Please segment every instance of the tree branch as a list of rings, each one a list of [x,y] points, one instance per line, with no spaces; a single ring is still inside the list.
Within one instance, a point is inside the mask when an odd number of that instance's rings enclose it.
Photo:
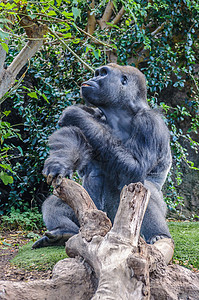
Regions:
[[[92,35],[94,33],[96,24],[96,20],[94,12],[95,5],[95,1],[93,0],[92,1],[92,2],[90,6],[91,6],[91,11],[88,11],[88,17],[87,30],[90,35]]]
[[[107,26],[106,21],[107,23],[110,19],[112,15],[114,5],[113,7],[113,5],[112,1],[109,1],[107,5],[103,15],[101,19],[99,20],[98,21],[99,24],[102,30],[106,28]]]
[[[167,22],[163,22],[157,29],[152,32],[151,33],[152,36],[154,36],[158,34],[164,27],[166,23]]]
[[[39,24],[27,16],[23,16],[23,17],[20,22],[21,26],[23,26],[29,39],[29,40],[24,47],[9,66],[6,70],[2,70],[0,74],[0,98],[2,98],[7,91],[11,88],[15,81],[17,75],[21,69],[30,59],[36,53],[43,43],[44,36],[47,31],[47,26],[42,24]]]
[[[76,54],[63,40],[59,37],[57,33],[53,31],[49,28],[48,27],[48,31],[57,38],[64,47],[65,48],[70,52],[72,53],[72,55],[76,57],[87,69],[94,73],[94,69],[90,66],[84,61],[81,58],[81,57]]]
[[[4,64],[6,57],[6,52],[0,44],[0,75],[1,73],[2,72],[4,68]],[[8,40],[3,41],[8,45]]]
[[[134,247],[137,247],[143,218],[149,201],[150,193],[140,182],[136,184],[130,184],[124,187],[121,193],[120,202],[117,213],[115,217],[113,228],[111,230],[112,233],[116,233],[119,238],[124,238],[129,239]]]
[[[124,6],[122,6],[122,7],[118,13],[113,20],[112,23],[114,25],[118,24],[125,12]]]
[[[96,41],[96,44],[100,44],[106,47],[113,49],[114,48],[110,45],[98,39],[90,34],[86,31],[81,28],[75,24],[75,25],[69,21],[64,20],[50,16],[46,16],[45,14],[37,13],[35,14],[42,17],[47,17],[51,19],[56,23],[65,23],[65,22],[81,32],[87,36],[88,36],[95,41]],[[42,20],[42,22],[51,22],[48,20]]]

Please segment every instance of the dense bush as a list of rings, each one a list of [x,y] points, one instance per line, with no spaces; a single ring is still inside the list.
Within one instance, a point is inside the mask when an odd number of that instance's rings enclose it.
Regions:
[[[37,208],[29,209],[26,207],[24,212],[22,213],[20,209],[16,209],[12,206],[11,209],[9,216],[2,216],[1,219],[1,226],[5,228],[12,230],[29,230],[27,231],[40,229],[44,227],[42,216],[39,212]]]

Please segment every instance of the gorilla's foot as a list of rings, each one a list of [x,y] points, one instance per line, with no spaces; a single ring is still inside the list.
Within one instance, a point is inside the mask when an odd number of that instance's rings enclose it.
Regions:
[[[172,259],[174,252],[174,241],[170,238],[162,238],[164,239],[160,239],[156,241],[153,245],[154,246],[162,253],[165,259],[166,264],[168,265]]]
[[[146,242],[152,245],[156,242],[161,239],[168,238],[168,236],[164,235],[157,235],[153,237]]]
[[[37,241],[32,245],[32,249],[40,248],[41,247],[54,246],[58,246],[62,245],[64,246],[66,241],[75,234],[71,233],[55,234],[54,234],[50,232],[46,232],[44,236]]]

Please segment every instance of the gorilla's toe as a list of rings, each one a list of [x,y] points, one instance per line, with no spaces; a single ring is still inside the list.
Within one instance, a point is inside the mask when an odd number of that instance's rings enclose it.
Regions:
[[[149,242],[151,245],[152,245],[159,240],[164,239],[169,237],[165,235],[157,235],[153,237],[152,237]]]
[[[32,249],[34,249],[44,247],[49,246],[49,241],[48,237],[44,236],[38,240],[32,245]]]

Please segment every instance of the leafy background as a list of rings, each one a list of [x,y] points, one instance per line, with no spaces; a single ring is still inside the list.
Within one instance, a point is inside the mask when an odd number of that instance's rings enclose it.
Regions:
[[[0,136],[1,140],[0,165],[0,208],[1,214],[9,213],[13,207],[22,211],[34,208],[40,208],[43,201],[50,191],[41,174],[43,164],[48,154],[47,138],[57,127],[57,121],[63,109],[72,104],[82,102],[79,93],[81,82],[92,76],[92,69],[109,62],[116,62],[122,65],[130,65],[138,67],[146,76],[148,91],[148,100],[152,107],[161,109],[171,133],[171,143],[174,161],[173,166],[168,178],[164,193],[171,217],[177,213],[182,218],[197,219],[199,211],[198,202],[199,190],[198,186],[199,176],[198,167],[199,163],[198,154],[199,145],[198,132],[199,125],[198,44],[198,18],[199,6],[197,1],[182,0],[128,1],[60,1],[26,1],[0,2],[0,8],[2,15],[0,22],[0,39],[1,45],[7,53],[5,67],[9,65],[24,46],[27,40],[23,28],[20,24],[19,12],[26,14],[33,20],[47,25],[49,29],[43,46],[27,65],[23,67],[17,78],[16,89],[11,89],[3,99],[1,107]],[[103,23],[105,10],[111,5],[111,10],[110,18]],[[117,24],[113,19],[123,10],[122,17]],[[88,35],[90,31],[95,40]]]

